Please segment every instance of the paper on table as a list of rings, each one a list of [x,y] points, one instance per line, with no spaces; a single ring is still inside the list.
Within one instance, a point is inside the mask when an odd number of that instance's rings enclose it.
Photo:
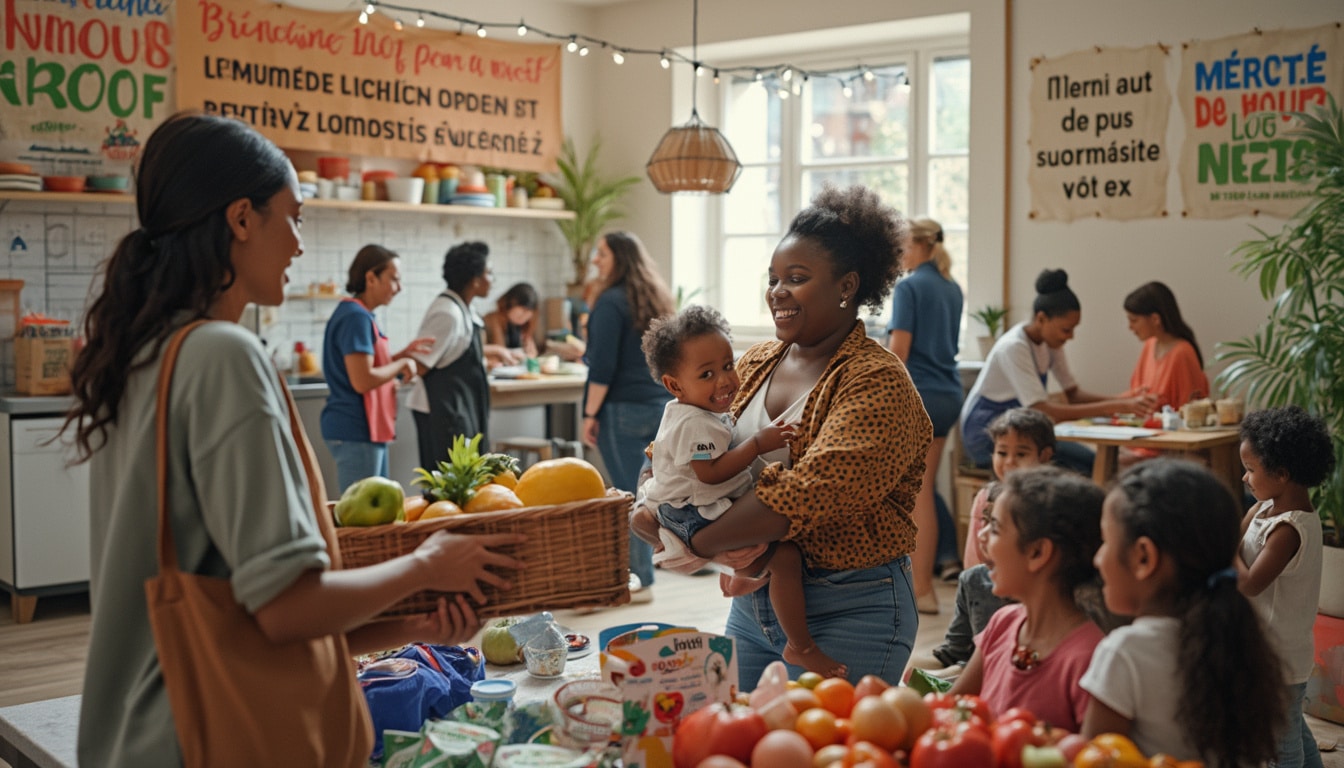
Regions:
[[[1134,427],[1090,425],[1065,423],[1055,425],[1056,436],[1060,438],[1127,440],[1142,438],[1160,434],[1161,430]]]

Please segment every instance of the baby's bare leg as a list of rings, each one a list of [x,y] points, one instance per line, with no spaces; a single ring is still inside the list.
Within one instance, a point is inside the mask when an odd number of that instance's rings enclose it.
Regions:
[[[782,656],[788,662],[828,677],[844,677],[847,672],[846,666],[825,654],[816,645],[808,628],[802,576],[802,558],[800,550],[790,542],[780,542],[770,560],[770,600],[787,640]]]

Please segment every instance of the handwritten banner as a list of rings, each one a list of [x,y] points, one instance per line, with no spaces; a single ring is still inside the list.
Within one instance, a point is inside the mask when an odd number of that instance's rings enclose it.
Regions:
[[[180,105],[244,119],[283,147],[487,165],[521,170],[552,171],[561,141],[560,49],[555,45],[506,43],[453,32],[406,27],[398,31],[385,13],[374,13],[365,26],[358,22],[355,11],[328,13],[248,0],[185,0],[179,4],[178,93]]]
[[[27,163],[40,175],[81,175],[126,172],[153,127],[173,111],[173,69],[174,27],[169,6],[154,0],[64,0],[3,0],[3,46],[0,50],[0,158]]]
[[[1165,215],[1169,149],[1165,146],[1170,96],[1165,73],[1165,52],[1157,45],[1140,48],[1106,48],[1072,53],[1053,59],[1039,59],[1032,63],[1031,118],[1029,180],[1032,218],[1068,221],[1083,217],[1131,219]]]
[[[1288,136],[1295,122],[1288,113],[1309,111],[1327,101],[1327,94],[1344,95],[1344,31],[1338,23],[1311,29],[1256,33],[1185,44],[1177,95],[1187,124],[1180,168],[1186,216],[1202,218],[1223,218],[1242,215],[1266,214],[1286,218],[1300,210],[1311,194],[1310,181],[1293,171],[1301,152],[1301,141]]]

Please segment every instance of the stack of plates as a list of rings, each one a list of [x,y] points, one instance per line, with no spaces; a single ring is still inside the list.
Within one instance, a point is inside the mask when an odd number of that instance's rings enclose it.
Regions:
[[[455,205],[463,205],[477,207],[496,207],[496,201],[494,195],[486,193],[459,193],[452,196],[451,203]]]
[[[25,191],[32,191],[36,192],[42,190],[42,180],[40,176],[31,174],[19,174],[8,173],[0,175],[0,190]]]

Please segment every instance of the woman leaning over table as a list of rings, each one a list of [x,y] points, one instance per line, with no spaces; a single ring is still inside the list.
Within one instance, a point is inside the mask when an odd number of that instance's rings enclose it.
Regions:
[[[994,345],[962,409],[961,424],[963,443],[967,455],[979,467],[989,467],[993,444],[986,430],[989,424],[998,414],[1015,407],[1030,407],[1043,412],[1055,422],[1125,412],[1144,417],[1153,409],[1156,398],[1150,393],[1109,397],[1082,390],[1073,378],[1063,348],[1081,321],[1081,303],[1069,287],[1067,272],[1045,269],[1036,278],[1032,318],[1009,329]],[[1061,442],[1056,447],[1054,463],[1085,474],[1091,473],[1094,456],[1091,450],[1077,443]],[[1047,377],[1053,372],[1062,388],[1066,403],[1053,402],[1048,398]]]
[[[351,264],[346,289],[353,297],[341,300],[327,321],[323,347],[323,370],[329,393],[320,418],[321,433],[334,459],[341,491],[367,476],[388,476],[388,446],[395,438],[396,388],[414,379],[417,370],[411,355],[429,347],[434,339],[427,337],[417,338],[399,352],[391,354],[387,337],[378,326],[374,310],[387,305],[402,291],[399,256],[385,247],[372,244],[360,248]]]
[[[940,520],[936,487],[937,473],[947,434],[955,426],[962,404],[962,386],[956,365],[963,300],[962,290],[950,276],[951,259],[943,243],[942,225],[928,218],[911,221],[910,243],[901,257],[901,267],[908,275],[896,284],[892,298],[892,316],[888,326],[888,348],[905,363],[933,425],[933,439],[926,454],[924,476],[913,514],[917,529],[917,544],[911,556],[917,605],[921,612],[935,614],[940,610],[932,582],[940,541],[951,535],[946,556],[955,564],[955,532],[951,519]]]
[[[487,343],[521,352],[525,358],[535,358],[539,355],[535,336],[539,297],[537,291],[530,283],[522,282],[512,286],[496,300],[496,309],[483,317]]]
[[[906,223],[872,191],[857,186],[842,190],[827,187],[794,220],[770,260],[766,300],[774,319],[777,341],[756,344],[736,363],[742,384],[732,406],[738,436],[748,436],[776,418],[799,423],[799,437],[787,448],[767,456],[754,489],[691,540],[695,553],[709,558],[732,549],[784,539],[793,541],[804,552],[807,622],[817,644],[846,666],[851,681],[873,673],[896,685],[908,660],[918,625],[909,556],[915,545],[915,527],[911,518],[932,433],[931,424],[904,364],[868,336],[858,317],[859,307],[880,308],[897,276],[906,237]],[[766,665],[782,658],[785,639],[770,605],[766,587],[734,598],[726,629],[736,639],[741,688],[752,689]],[[656,518],[642,507],[632,516],[632,526],[645,541],[657,542]]]
[[[670,398],[665,388],[651,376],[641,346],[641,337],[653,319],[674,312],[674,300],[639,239],[630,232],[610,232],[600,238],[593,261],[597,269],[599,282],[588,323],[587,352],[588,375],[582,433],[583,442],[597,446],[614,487],[633,493],[646,458],[644,451],[657,434],[665,404]],[[630,573],[640,582],[630,581],[636,600],[647,600],[654,577],[651,546],[631,535]]]
[[[1155,409],[1168,405],[1178,409],[1189,401],[1210,396],[1209,380],[1203,370],[1203,359],[1193,332],[1183,319],[1174,295],[1165,284],[1155,281],[1144,284],[1125,297],[1123,305],[1131,332],[1143,342],[1143,348],[1131,377],[1129,395],[1148,393],[1156,396]]]
[[[330,571],[333,529],[317,519],[300,455],[311,450],[303,432],[291,433],[288,394],[258,339],[237,323],[247,303],[273,307],[284,301],[285,270],[303,252],[299,230],[302,201],[295,172],[282,151],[242,122],[187,113],[171,117],[148,138],[137,170],[136,202],[141,227],[124,238],[104,266],[102,286],[85,319],[86,345],[71,372],[76,402],[65,426],[73,427],[80,457],[91,462],[91,630],[79,725],[78,762],[88,766],[180,766],[177,730],[147,613],[145,582],[157,574],[155,415],[160,352],[169,337],[192,319],[214,319],[187,337],[177,363],[168,418],[171,528],[182,571],[228,579],[235,597],[275,645],[307,640],[322,643],[345,668],[345,689],[325,692],[329,696],[353,694],[349,720],[322,722],[319,742],[329,748],[307,765],[364,766],[374,738],[349,656],[417,641],[464,643],[480,626],[466,601],[441,602],[437,613],[369,624],[371,618],[400,599],[428,587],[481,597],[479,582],[502,583],[487,567],[517,568],[522,564],[487,547],[518,543],[522,537],[434,535],[412,554],[367,568]],[[276,732],[302,732],[313,723],[276,722]]]

